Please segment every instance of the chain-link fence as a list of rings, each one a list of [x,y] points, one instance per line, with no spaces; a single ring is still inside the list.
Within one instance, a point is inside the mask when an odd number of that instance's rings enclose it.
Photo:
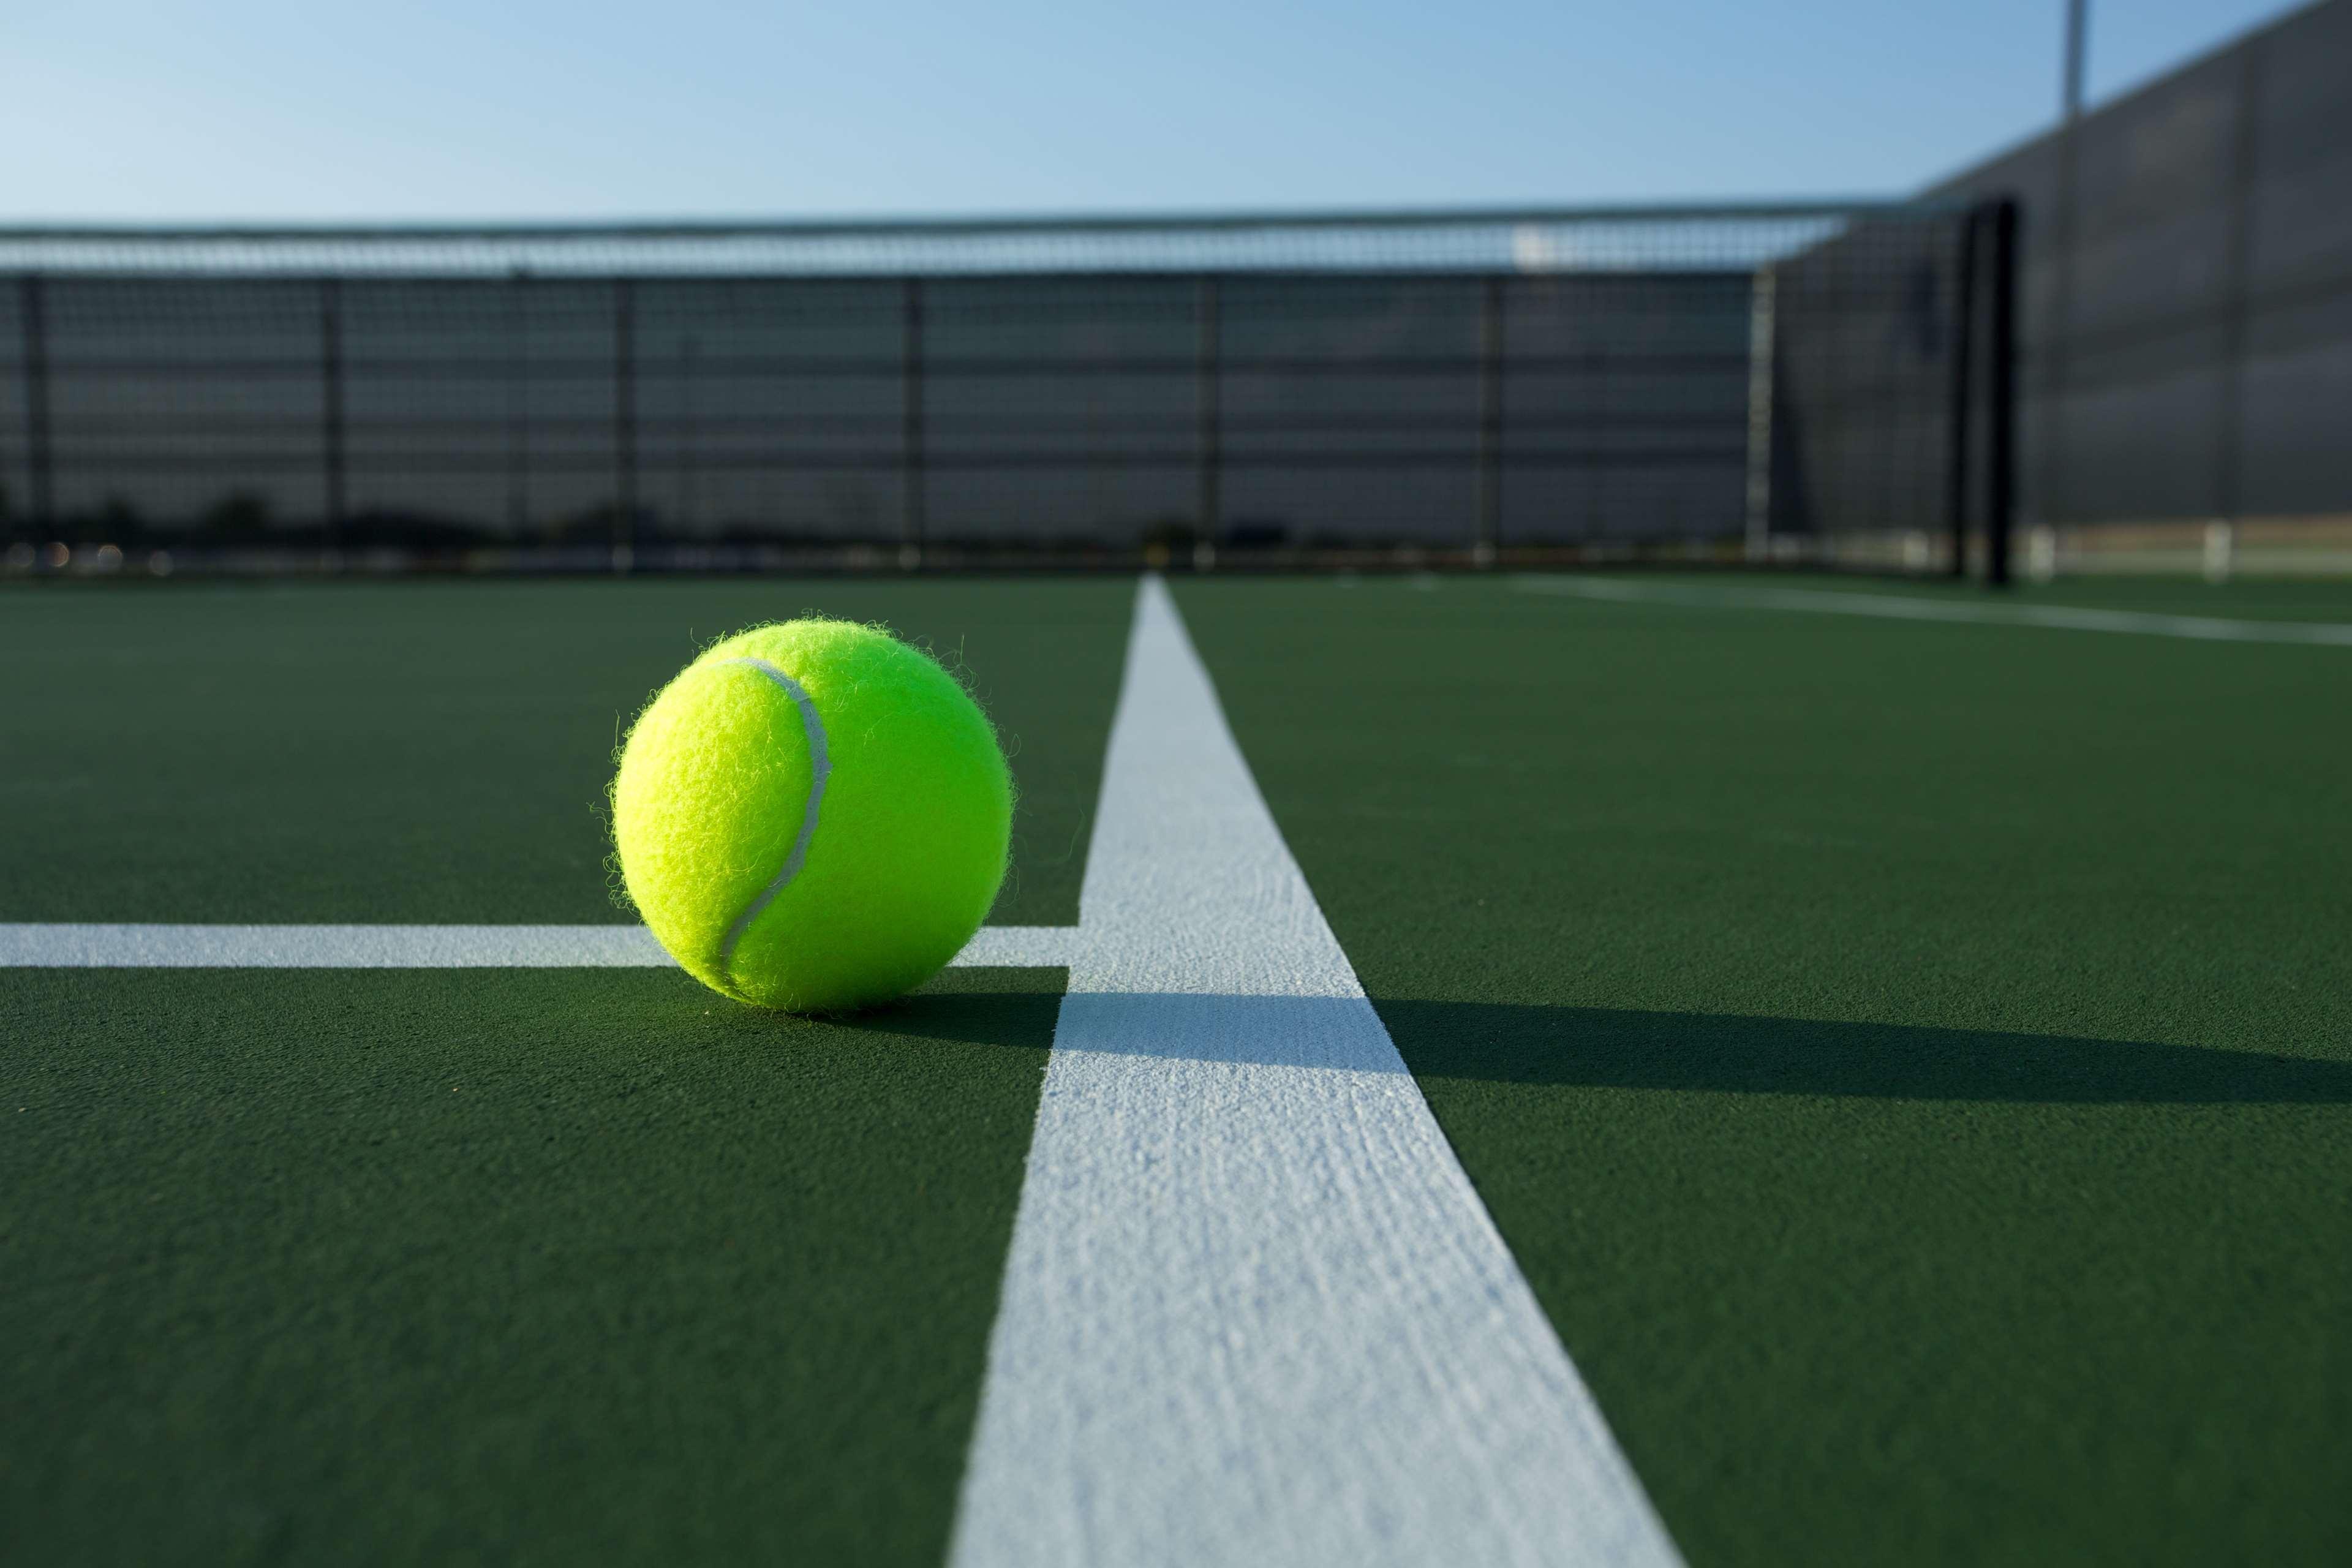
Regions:
[[[1992,290],[1967,212],[1937,206],[1816,206],[1032,222],[370,231],[0,230],[0,517],[12,566],[151,561],[266,565],[687,568],[899,563],[1558,560],[1641,556],[1944,562],[1967,481],[1987,460]],[[1857,557],[1853,539],[1903,542]]]

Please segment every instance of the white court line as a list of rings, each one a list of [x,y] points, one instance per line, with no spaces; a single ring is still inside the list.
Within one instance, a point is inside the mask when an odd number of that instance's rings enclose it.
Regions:
[[[196,924],[0,924],[0,968],[578,968],[673,966],[673,961],[642,925],[209,925]],[[1058,967],[1066,963],[1076,931],[1058,927],[987,927],[950,963],[970,967]]]
[[[1520,591],[1617,602],[1664,604],[1688,607],[1772,609],[1938,622],[2026,626],[2050,628],[2155,636],[2198,640],[2352,647],[2352,624],[2247,620],[2066,606],[1967,602],[1861,593],[1782,588],[1682,585],[1584,576],[1520,576],[1512,581]]]
[[[1265,805],[1163,584],[1143,584],[1082,889],[1081,924],[1038,1113],[951,1550],[954,1568],[1127,1568],[1130,1565],[1674,1564],[1679,1557],[1369,1002]]]

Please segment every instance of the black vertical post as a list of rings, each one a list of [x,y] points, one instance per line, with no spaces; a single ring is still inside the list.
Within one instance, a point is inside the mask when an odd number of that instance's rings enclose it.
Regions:
[[[1744,502],[1744,553],[1750,565],[1767,564],[1772,560],[1773,450],[1780,279],[1772,265],[1767,264],[1756,269],[1750,288]]]
[[[680,349],[680,379],[677,463],[679,470],[678,531],[691,533],[698,509],[698,435],[696,425],[696,380],[698,363],[698,339],[690,333],[682,339]]]
[[[20,322],[22,333],[26,430],[32,521],[46,531],[55,521],[45,288],[41,276],[28,273],[20,279]]]
[[[2039,240],[2048,259],[2051,281],[2048,303],[2036,350],[2038,446],[2035,511],[2038,524],[2048,526],[2059,519],[2066,464],[2074,292],[2080,216],[2081,126],[2087,45],[2086,0],[2067,0],[2062,89],[2062,119],[2056,140],[2056,184],[2045,237]]]
[[[1213,277],[1205,277],[1199,281],[1197,295],[1198,341],[1196,380],[1198,467],[1198,537],[1195,554],[1202,545],[1212,553],[1222,526],[1221,375],[1221,326],[1219,281]]]
[[[624,278],[614,280],[615,395],[614,421],[616,505],[612,541],[614,570],[625,574],[633,565],[637,508],[637,476],[635,339],[635,280]]]
[[[510,531],[520,537],[529,519],[529,364],[526,286],[529,274],[519,267],[510,273],[508,284],[509,349],[508,480],[508,508]]]
[[[2066,121],[2070,122],[2079,118],[2082,107],[2086,58],[2086,0],[2067,0],[2062,87],[2062,112]]]
[[[902,438],[903,500],[900,558],[902,566],[911,569],[921,564],[925,532],[924,367],[924,300],[922,279],[911,276],[905,280],[903,294],[903,380]]]
[[[2219,525],[2232,526],[2242,510],[2243,386],[2249,327],[2253,193],[2259,166],[2256,133],[2263,88],[2261,43],[2251,41],[2242,46],[2228,207],[2230,226],[2225,264],[2221,358],[2221,404],[2215,462],[2214,520]]]
[[[1990,216],[1991,251],[1990,318],[1987,542],[1987,580],[1990,585],[2004,586],[2010,582],[2010,552],[2015,506],[2017,230],[2019,206],[2014,199],[2004,198],[1993,204]]]
[[[340,549],[345,519],[346,477],[344,385],[340,279],[331,276],[320,279],[320,344],[324,521],[324,549],[331,557]]]
[[[1950,342],[1951,374],[1949,395],[1946,508],[1950,552],[1949,574],[1957,580],[1967,574],[1968,506],[1971,435],[1973,347],[1979,316],[1976,280],[1976,257],[1979,241],[1979,210],[1972,209],[1958,220]]]
[[[1479,331],[1477,439],[1475,470],[1474,563],[1487,568],[1496,562],[1499,548],[1503,418],[1503,363],[1505,316],[1505,279],[1498,274],[1484,279]]]

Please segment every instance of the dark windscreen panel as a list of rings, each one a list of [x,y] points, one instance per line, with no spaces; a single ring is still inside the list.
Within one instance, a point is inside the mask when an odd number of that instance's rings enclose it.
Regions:
[[[1938,185],[1937,200],[2013,194],[2022,205],[2020,346],[2022,517],[2054,526],[2165,521],[2296,521],[2352,517],[2352,463],[2346,460],[2343,409],[2352,405],[2352,0],[2305,6],[2083,117],[2071,130],[2040,137]]]
[[[227,243],[53,240],[7,292],[3,517],[13,541],[96,539],[189,552],[289,548],[440,553],[625,550],[640,564],[707,563],[726,550],[1127,556],[1156,542],[1235,552],[1501,552],[1719,544],[1922,520],[1949,466],[1937,366],[1959,320],[1937,261],[1953,249],[1948,212],[1552,215],[1365,241],[1346,267],[1320,228],[1284,251],[1213,229],[1139,251],[1135,236],[1024,232],[1031,268],[983,271],[907,249],[929,230],[868,244],[899,273],[827,270],[792,230],[768,243],[595,233],[479,235],[265,236]],[[1759,280],[1779,278],[1777,325],[1759,337]],[[1212,266],[1181,271],[1139,264],[1187,247]]]

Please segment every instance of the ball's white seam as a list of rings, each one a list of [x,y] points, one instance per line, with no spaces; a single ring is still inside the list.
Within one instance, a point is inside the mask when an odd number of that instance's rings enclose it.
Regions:
[[[774,879],[742,910],[726,932],[719,948],[719,961],[722,968],[731,968],[733,952],[752,922],[789,886],[802,869],[815,830],[830,770],[826,731],[811,697],[798,682],[773,664],[762,659],[746,657],[721,660],[722,665],[747,667],[761,673],[782,689],[798,706],[809,747],[812,779],[800,829],[791,851]]]

